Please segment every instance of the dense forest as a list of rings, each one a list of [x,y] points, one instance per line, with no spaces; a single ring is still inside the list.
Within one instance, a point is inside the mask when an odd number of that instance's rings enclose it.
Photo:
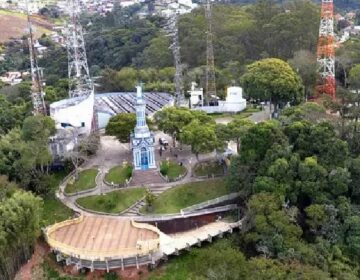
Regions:
[[[216,125],[212,117],[199,113],[171,109],[168,116],[182,117],[183,123],[166,121],[166,111],[156,119],[158,127],[191,147],[196,155],[224,146],[230,140],[236,141],[241,154],[232,160],[227,183],[230,190],[242,192],[246,219],[244,230],[234,238],[191,253],[165,269],[163,275],[153,279],[329,279],[346,280],[359,279],[360,225],[359,215],[360,193],[358,187],[360,175],[360,143],[358,90],[360,86],[360,39],[353,38],[342,45],[337,51],[336,73],[338,82],[338,102],[325,101],[327,111],[338,112],[337,116],[326,114],[325,108],[314,104],[298,105],[312,94],[316,79],[316,62],[315,55],[319,22],[319,6],[307,0],[283,1],[261,0],[257,1],[230,1],[235,4],[216,4],[213,11],[215,64],[218,92],[223,95],[226,85],[235,84],[243,86],[248,98],[266,101],[270,99],[282,108],[287,104],[298,106],[281,110],[279,119],[255,125],[245,119],[225,125]],[[54,123],[49,117],[31,116],[30,85],[28,81],[12,87],[0,83],[0,214],[0,274],[10,280],[18,268],[30,255],[40,227],[61,218],[65,219],[71,214],[56,204],[53,193],[58,174],[50,168],[52,159],[47,147],[47,139],[55,133]],[[144,81],[146,90],[174,92],[174,69],[169,39],[162,30],[165,21],[158,17],[138,18],[135,14],[139,6],[124,9],[117,7],[104,17],[84,14],[82,20],[85,29],[87,52],[90,68],[99,92],[132,90],[137,80]],[[200,85],[204,85],[206,24],[203,8],[200,8],[180,17],[179,27],[185,89],[195,80]],[[66,50],[43,36],[39,42],[50,49],[39,62],[45,69],[47,104],[66,97],[68,91]],[[6,59],[0,65],[0,73],[10,70],[29,69],[26,42],[14,41],[5,45]],[[338,7],[357,7],[359,1],[337,1]],[[41,210],[43,202],[48,215],[44,217]],[[202,141],[204,134],[207,142]]]
[[[308,1],[299,0],[278,6],[271,1],[260,1],[256,4],[247,6],[215,4],[213,15],[215,64],[218,90],[222,93],[227,85],[234,83],[238,84],[240,75],[245,71],[246,65],[261,58],[272,57],[280,58],[285,60],[292,59],[298,51],[303,50],[314,54],[317,40],[319,17],[319,7]],[[145,84],[146,90],[168,91],[172,92],[174,88],[172,74],[174,72],[172,55],[169,49],[170,41],[161,28],[165,25],[164,19],[157,17],[139,19],[135,14],[137,10],[136,6],[130,9],[123,9],[117,7],[105,17],[83,15],[83,25],[86,30],[85,38],[90,69],[93,76],[102,76],[97,81],[99,91],[111,91],[132,90],[134,80],[141,79]],[[190,13],[180,17],[179,27],[182,63],[183,63],[185,88],[188,89],[191,81],[196,81],[200,86],[204,84],[206,26],[203,8],[199,8]],[[52,43],[45,37],[39,41],[51,49],[40,61],[40,65],[45,68],[45,72],[47,84],[58,91],[63,91],[56,84],[59,78],[66,78],[67,72],[66,50]],[[24,69],[28,67],[26,46],[20,43],[12,42],[6,50],[9,55],[0,72],[9,69]],[[61,97],[62,93],[52,92],[51,96],[57,95]]]
[[[360,152],[358,142],[349,131],[358,130],[357,111],[339,118],[326,113],[325,108],[315,103],[306,103],[301,105],[284,109],[279,119],[255,124],[247,120],[235,120],[226,125],[216,124],[213,119],[200,114],[191,115],[193,111],[171,108],[158,112],[155,118],[158,122],[158,126],[184,143],[191,145],[193,152],[207,152],[230,140],[236,140],[240,149],[239,155],[232,158],[227,181],[228,188],[233,192],[238,191],[242,194],[243,218],[241,233],[233,235],[230,240],[222,241],[205,249],[199,249],[171,262],[165,268],[165,272],[158,277],[156,273],[149,279],[228,279],[259,280],[266,279],[287,280],[291,279],[354,280],[360,277],[359,257],[360,247],[360,194],[359,190],[360,162]],[[170,119],[181,119],[183,122],[175,122]]]
[[[308,96],[315,84],[315,58],[319,21],[319,5],[307,0],[284,1],[279,4],[271,0],[255,1],[254,5],[216,4],[213,10],[214,47],[217,85],[218,92],[223,96],[225,87],[232,84],[240,84],[240,77],[245,71],[248,64],[263,58],[274,57],[289,61],[294,68],[298,70],[305,85]],[[98,92],[121,91],[133,90],[134,81],[141,80],[145,85],[145,90],[174,92],[173,76],[174,70],[169,38],[163,31],[164,19],[157,17],[139,18],[135,15],[141,6],[135,6],[123,9],[118,6],[104,17],[84,14],[82,18],[83,25],[86,30],[85,36],[90,72],[95,78]],[[182,15],[179,22],[179,33],[185,90],[189,89],[191,81],[196,81],[200,86],[204,86],[206,43],[206,23],[203,8],[198,8],[188,14]],[[48,86],[46,90],[48,103],[66,97],[66,84],[58,80],[67,78],[67,65],[66,50],[44,37],[39,42],[49,48],[49,52],[40,60],[40,64],[45,70],[46,82]],[[26,43],[12,42],[6,46],[6,61],[0,64],[0,73],[12,69],[29,69]],[[338,63],[336,72],[342,80],[343,65]],[[350,69],[346,69],[347,75]]]

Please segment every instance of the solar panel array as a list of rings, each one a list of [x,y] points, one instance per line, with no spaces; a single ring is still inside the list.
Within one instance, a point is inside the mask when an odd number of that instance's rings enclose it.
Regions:
[[[136,92],[123,92],[119,93],[111,93],[95,94],[95,107],[98,112],[102,112],[109,113],[112,115],[123,113],[135,113],[136,97]],[[146,114],[151,115],[163,107],[167,105],[172,105],[174,101],[174,97],[170,94],[166,93],[161,93],[145,92],[144,97],[146,104]]]

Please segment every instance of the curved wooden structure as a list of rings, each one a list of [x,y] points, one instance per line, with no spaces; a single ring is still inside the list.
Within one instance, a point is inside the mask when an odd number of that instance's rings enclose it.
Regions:
[[[79,259],[90,260],[122,259],[127,257],[148,255],[159,250],[160,239],[159,241],[160,232],[154,227],[150,225],[134,223],[132,220],[100,216],[81,216],[78,218],[61,222],[49,227],[45,231],[45,235],[48,243],[54,251],[58,252],[65,256],[74,257]]]

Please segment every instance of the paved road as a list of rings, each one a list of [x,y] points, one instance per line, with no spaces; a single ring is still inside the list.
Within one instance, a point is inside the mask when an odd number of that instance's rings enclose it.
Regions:
[[[269,106],[265,106],[264,110],[260,111],[253,114],[247,119],[249,119],[256,123],[262,122],[266,120],[270,119],[270,108]]]

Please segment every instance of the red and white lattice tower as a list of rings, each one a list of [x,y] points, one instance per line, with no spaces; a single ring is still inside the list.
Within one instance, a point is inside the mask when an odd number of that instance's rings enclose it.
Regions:
[[[333,0],[322,0],[321,13],[321,18],[319,32],[319,39],[318,43],[317,52],[318,72],[319,76],[318,85],[316,89],[318,95],[320,94],[324,94],[328,95],[334,99],[336,95],[335,70],[335,51],[334,20],[333,11],[334,9]]]

